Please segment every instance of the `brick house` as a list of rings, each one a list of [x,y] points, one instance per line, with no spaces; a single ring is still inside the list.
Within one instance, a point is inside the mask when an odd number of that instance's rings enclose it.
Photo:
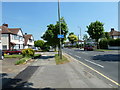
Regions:
[[[34,38],[32,34],[29,34],[25,33],[24,37],[25,41],[24,42],[24,46],[25,50],[27,48],[33,48],[34,46]]]
[[[22,28],[8,28],[8,24],[4,24],[0,27],[2,30],[1,35],[2,33],[1,37],[2,47],[3,50],[19,49],[23,49],[24,47],[24,42],[23,33],[21,29]]]
[[[115,28],[111,28],[111,31],[109,33],[111,38],[115,39],[120,38],[120,32],[115,30],[113,29]]]

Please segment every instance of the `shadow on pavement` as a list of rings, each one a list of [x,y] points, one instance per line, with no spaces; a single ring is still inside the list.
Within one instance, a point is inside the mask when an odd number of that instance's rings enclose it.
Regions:
[[[54,56],[41,56],[40,59],[45,59],[54,58]]]
[[[93,60],[97,60],[106,61],[120,61],[120,54],[108,54],[104,55],[97,55],[92,57]]]

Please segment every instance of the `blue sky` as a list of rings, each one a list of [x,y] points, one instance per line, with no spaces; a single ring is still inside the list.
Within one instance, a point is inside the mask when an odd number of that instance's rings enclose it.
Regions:
[[[2,5],[2,23],[6,23],[9,24],[9,27],[17,27],[22,29],[24,33],[33,34],[35,40],[39,40],[41,36],[46,30],[47,29],[46,26],[50,24],[55,24],[58,19],[57,6],[57,2],[3,2]],[[104,23],[104,29],[109,32],[111,28],[116,28],[114,29],[118,30],[118,3],[116,2],[64,2],[60,3],[61,16],[63,16],[64,17],[69,29],[69,32],[74,32],[77,36],[80,32],[79,26],[80,27],[82,32],[82,36],[87,33],[85,31],[87,30],[86,26],[88,26],[91,22],[95,22],[97,20],[103,23]]]

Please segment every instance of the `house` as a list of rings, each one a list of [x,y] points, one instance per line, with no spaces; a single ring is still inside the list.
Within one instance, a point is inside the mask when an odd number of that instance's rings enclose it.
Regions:
[[[0,27],[2,30],[1,35],[2,33],[1,37],[2,47],[3,50],[19,49],[23,49],[24,47],[24,42],[23,33],[21,29],[22,28],[8,28],[8,24],[4,24]]]
[[[84,44],[84,42],[85,41],[79,40],[78,41],[73,43],[73,47],[74,46],[77,44]],[[65,41],[64,46],[72,46],[71,42],[66,42]]]
[[[0,25],[0,50],[2,50],[2,46],[1,39],[1,34],[2,30]]]
[[[29,34],[25,33],[24,38],[25,39],[24,46],[25,50],[27,48],[33,48],[34,46],[34,39],[32,34]]]
[[[111,31],[109,33],[110,37],[114,39],[120,38],[120,32],[115,30],[113,29],[115,28],[111,28]]]

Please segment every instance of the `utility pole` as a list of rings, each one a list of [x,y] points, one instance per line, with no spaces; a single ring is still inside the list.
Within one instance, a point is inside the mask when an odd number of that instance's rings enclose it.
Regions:
[[[78,26],[78,27],[80,30],[80,39],[78,40],[81,40],[81,27]],[[82,46],[82,41],[80,47],[81,49]]]
[[[58,13],[59,25],[59,30],[61,36],[61,27],[60,14],[60,0],[58,0]],[[62,43],[61,42],[61,37],[60,40],[59,53],[60,59],[62,59],[62,48],[61,47]]]

